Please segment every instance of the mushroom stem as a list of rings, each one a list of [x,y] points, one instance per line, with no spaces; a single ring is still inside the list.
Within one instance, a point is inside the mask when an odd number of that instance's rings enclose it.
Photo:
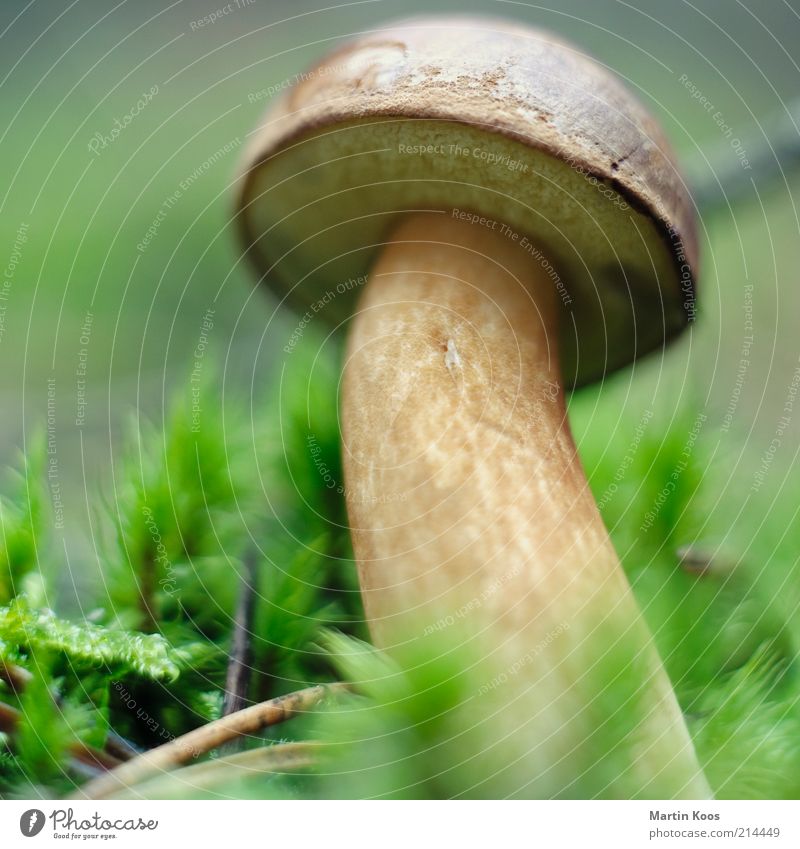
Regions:
[[[351,328],[343,385],[343,440],[348,507],[366,612],[375,642],[389,650],[458,623],[480,651],[482,674],[505,685],[504,700],[513,704],[510,734],[530,732],[545,740],[531,756],[539,768],[591,746],[593,734],[608,735],[615,724],[627,727],[622,744],[630,753],[630,783],[642,796],[703,797],[709,794],[678,705],[585,479],[568,423],[557,346],[560,307],[558,289],[529,244],[496,226],[468,222],[448,213],[411,214],[402,221],[375,264]],[[625,715],[607,714],[609,681],[594,673],[611,651],[625,651],[627,677],[635,680]],[[608,795],[620,795],[620,784],[608,786]]]

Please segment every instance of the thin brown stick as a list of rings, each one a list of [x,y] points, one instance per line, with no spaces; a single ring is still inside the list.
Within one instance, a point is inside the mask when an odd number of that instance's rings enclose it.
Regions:
[[[319,685],[257,704],[209,723],[125,763],[86,785],[76,792],[75,798],[104,799],[121,789],[140,782],[152,775],[172,769],[202,755],[239,736],[251,734],[311,709],[330,693],[347,689],[347,684],[335,684],[327,686]]]
[[[242,577],[240,593],[235,616],[230,655],[227,672],[222,714],[226,716],[243,709],[246,704],[251,675],[251,641],[252,625],[255,605],[256,561],[254,553],[248,553],[244,560],[245,573]]]
[[[115,794],[116,799],[148,798],[157,799],[179,796],[186,792],[211,791],[228,782],[261,776],[266,773],[281,774],[311,767],[318,763],[318,755],[325,744],[313,742],[295,742],[261,747],[177,769],[166,774],[148,778]]]

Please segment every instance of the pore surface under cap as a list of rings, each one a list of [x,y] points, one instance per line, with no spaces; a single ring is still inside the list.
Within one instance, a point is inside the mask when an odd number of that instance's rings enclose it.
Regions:
[[[325,298],[319,314],[334,322],[350,316],[360,287],[347,282],[366,274],[373,257],[399,216],[410,210],[434,209],[445,215],[474,215],[476,227],[500,228],[544,265],[563,305],[561,347],[565,383],[572,386],[588,382],[661,345],[683,329],[694,313],[693,271],[697,251],[690,203],[658,125],[615,78],[577,49],[543,32],[485,18],[420,18],[369,33],[345,45],[300,76],[267,115],[246,156],[239,217],[244,239],[268,285],[302,309]]]

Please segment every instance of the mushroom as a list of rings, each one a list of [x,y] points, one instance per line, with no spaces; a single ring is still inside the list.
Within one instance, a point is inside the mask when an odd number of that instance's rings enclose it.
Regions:
[[[586,482],[568,424],[564,391],[592,382],[663,346],[693,319],[696,245],[690,202],[657,123],[614,77],[575,48],[541,31],[492,19],[446,17],[412,19],[361,35],[295,79],[253,137],[240,182],[238,220],[244,243],[262,279],[284,300],[350,329],[340,398],[347,505],[366,614],[375,643],[390,650],[419,638],[458,620],[480,640],[488,672],[508,681],[514,728],[550,717],[535,757],[558,760],[585,746],[566,717],[588,709],[592,734],[615,722],[585,664],[600,664],[609,643],[623,647],[636,674],[636,718],[626,738],[637,792],[650,797],[702,797],[710,795],[672,688]],[[632,786],[611,783],[605,793],[619,796]]]

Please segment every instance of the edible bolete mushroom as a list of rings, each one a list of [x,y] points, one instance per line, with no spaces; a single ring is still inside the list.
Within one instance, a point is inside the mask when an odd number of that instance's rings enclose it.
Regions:
[[[360,36],[299,77],[267,114],[247,154],[237,215],[245,244],[263,278],[280,296],[317,316],[350,324],[341,402],[347,502],[366,613],[375,642],[387,648],[418,638],[421,622],[434,630],[459,619],[480,637],[489,669],[513,683],[514,722],[534,721],[544,697],[558,714],[537,757],[563,758],[583,744],[567,731],[571,713],[589,709],[597,732],[621,718],[605,716],[596,676],[586,675],[586,654],[601,637],[624,644],[636,669],[636,718],[626,739],[641,795],[698,797],[709,794],[677,702],[585,479],[567,421],[564,390],[588,383],[663,345],[692,319],[696,245],[690,203],[657,124],[614,77],[573,47],[546,33],[494,20],[455,17],[413,19]],[[552,672],[543,688],[542,663]],[[628,792],[610,783],[608,794]]]

